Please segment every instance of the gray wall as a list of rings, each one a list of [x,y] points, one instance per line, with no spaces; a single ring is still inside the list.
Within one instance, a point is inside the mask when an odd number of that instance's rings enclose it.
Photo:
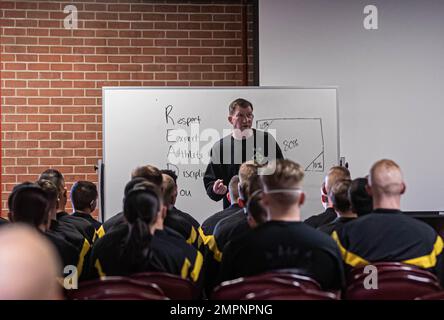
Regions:
[[[403,200],[403,210],[444,210],[444,189],[441,184],[444,179],[444,144],[443,139],[444,101],[444,0],[415,1],[411,0],[374,0],[370,1],[352,0],[299,0],[259,0],[259,19],[260,86],[281,85],[306,86],[338,85],[341,154],[350,164],[353,177],[367,174],[372,163],[381,158],[391,158],[398,162],[403,170],[407,184],[407,192]],[[376,5],[379,12],[379,30],[367,30],[363,28],[364,7],[370,4]]]

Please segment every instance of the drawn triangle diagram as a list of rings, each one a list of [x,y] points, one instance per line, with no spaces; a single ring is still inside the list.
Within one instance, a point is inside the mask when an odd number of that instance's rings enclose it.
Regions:
[[[305,169],[305,171],[309,171],[322,172],[324,171],[324,151],[322,151]]]

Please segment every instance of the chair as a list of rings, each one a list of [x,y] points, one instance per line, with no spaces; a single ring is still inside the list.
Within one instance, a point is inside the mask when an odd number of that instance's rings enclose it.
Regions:
[[[173,300],[189,300],[198,299],[199,295],[199,291],[196,287],[190,280],[184,279],[176,275],[160,272],[146,272],[142,273],[134,274],[130,276],[132,279],[146,281],[158,285],[162,290],[167,297]]]
[[[441,292],[437,292],[415,298],[415,300],[444,300],[444,291],[439,291]]]
[[[366,289],[364,286],[364,280],[370,275],[363,272],[364,268],[362,267],[352,270],[348,278],[348,283],[346,291],[344,293],[344,298],[348,300],[411,300],[417,297],[437,292],[441,290],[438,280],[435,275],[425,270],[412,266],[400,263],[392,262],[380,262],[371,264],[377,268],[377,289]]]
[[[149,293],[139,292],[129,292],[125,290],[113,289],[106,289],[93,295],[89,297],[89,300],[170,300],[166,297],[153,294]]]
[[[119,276],[112,276],[108,277],[103,277],[100,279],[82,282],[79,283],[79,288],[76,290],[68,290],[66,294],[67,298],[71,300],[89,300],[94,298],[108,290],[117,290],[121,293],[134,294],[140,293],[145,294],[149,294],[157,296],[165,297],[164,293],[158,285],[151,283]]]
[[[310,277],[295,273],[291,272],[291,270],[274,270],[274,271],[263,273],[256,276],[254,276],[258,279],[265,278],[277,278],[291,281],[295,281],[299,283],[303,286],[308,289],[312,289],[321,290],[321,286],[320,285],[317,281]]]
[[[266,290],[280,290],[287,289],[300,290],[307,289],[320,290],[320,286],[313,280],[312,282],[309,277],[279,273],[276,275],[272,272],[249,277],[240,278],[228,281],[222,283],[214,289],[210,299],[217,300],[237,300],[245,298],[250,294],[257,294],[263,292]]]
[[[317,290],[309,289],[305,289],[301,287],[294,289],[278,289],[266,290],[261,293],[256,293],[248,294],[245,298],[245,300],[339,300],[339,297],[333,293]]]

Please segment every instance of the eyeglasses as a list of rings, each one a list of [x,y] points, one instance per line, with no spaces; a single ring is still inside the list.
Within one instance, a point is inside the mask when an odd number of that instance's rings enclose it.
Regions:
[[[245,118],[249,120],[251,120],[255,117],[254,116],[253,114],[236,114],[235,117],[244,119]]]

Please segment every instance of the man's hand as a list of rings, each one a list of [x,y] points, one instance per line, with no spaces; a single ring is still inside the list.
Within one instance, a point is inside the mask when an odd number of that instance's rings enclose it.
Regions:
[[[223,184],[223,180],[222,179],[217,179],[213,185],[213,192],[219,195],[225,195],[227,191],[227,186]]]

